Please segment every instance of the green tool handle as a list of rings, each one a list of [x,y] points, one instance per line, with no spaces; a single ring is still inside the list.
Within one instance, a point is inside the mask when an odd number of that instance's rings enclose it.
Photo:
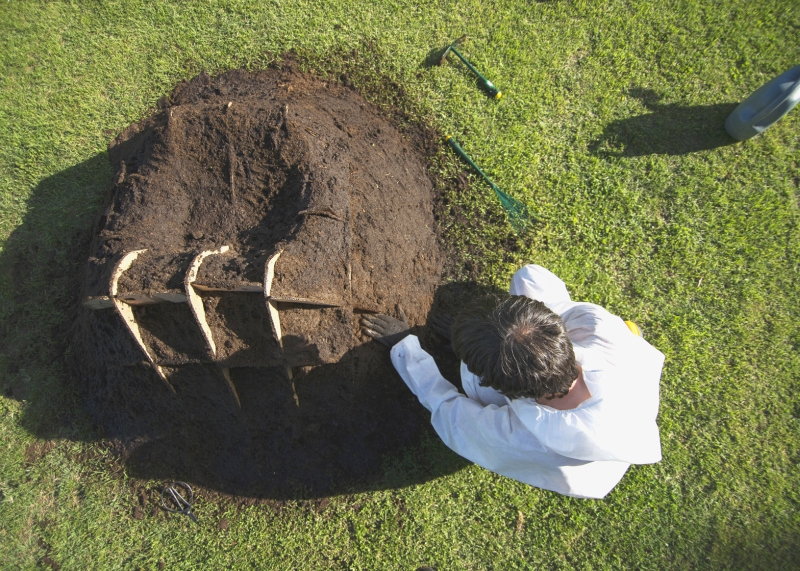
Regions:
[[[446,140],[450,147],[480,174],[496,193],[500,193],[499,189],[491,180],[470,158],[455,140],[449,135]]]
[[[454,52],[469,69],[473,73],[482,81],[484,87],[495,99],[499,99],[503,94],[497,89],[493,83],[486,78],[456,49],[455,45],[452,45],[450,49]]]

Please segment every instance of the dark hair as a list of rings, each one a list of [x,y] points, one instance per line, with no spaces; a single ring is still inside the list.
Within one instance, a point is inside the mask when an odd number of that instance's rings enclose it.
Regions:
[[[522,296],[506,296],[489,296],[477,299],[458,314],[452,327],[452,345],[455,352],[473,374],[481,377],[480,385],[494,388],[509,398],[565,397],[579,373],[572,345],[562,319],[541,302]]]

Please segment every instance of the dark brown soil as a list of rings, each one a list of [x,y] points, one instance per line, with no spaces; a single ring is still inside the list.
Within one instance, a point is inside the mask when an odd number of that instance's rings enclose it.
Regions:
[[[195,325],[191,312],[187,304],[170,303],[137,307],[133,310],[140,327],[145,343],[151,350],[157,364],[172,365],[188,362],[202,362],[210,360],[207,355],[204,339]]]
[[[442,258],[434,230],[434,196],[419,135],[404,133],[353,90],[303,75],[289,67],[254,73],[231,71],[213,79],[204,74],[179,87],[154,115],[127,129],[109,147],[110,157],[117,174],[89,255],[83,297],[107,296],[114,267],[128,251],[145,250],[119,278],[119,295],[183,294],[187,272],[198,253],[229,248],[204,260],[195,279],[216,350],[211,350],[187,302],[134,306],[133,313],[148,353],[140,348],[115,309],[82,310],[76,323],[71,355],[96,421],[123,452],[131,473],[141,477],[182,479],[224,492],[271,497],[330,494],[347,490],[379,471],[384,457],[415,444],[428,422],[427,415],[393,370],[386,348],[360,337],[358,319],[365,312],[396,314],[400,305],[414,327],[425,324],[441,274]],[[267,297],[260,291],[217,291],[263,286],[268,259],[279,253]]]

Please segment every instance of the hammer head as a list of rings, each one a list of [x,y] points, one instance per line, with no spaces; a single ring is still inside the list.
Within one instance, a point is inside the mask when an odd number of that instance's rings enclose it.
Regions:
[[[447,56],[451,50],[453,46],[452,44],[447,46],[447,47],[442,54],[439,60],[438,64],[439,66],[443,65],[445,61]]]
[[[439,66],[443,65],[446,58],[450,51],[455,47],[461,44],[467,37],[466,33],[453,42],[452,44],[448,45],[442,54],[439,60]]]

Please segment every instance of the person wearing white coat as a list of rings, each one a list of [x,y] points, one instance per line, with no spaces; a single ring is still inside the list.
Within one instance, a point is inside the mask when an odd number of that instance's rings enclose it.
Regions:
[[[362,321],[365,333],[391,347],[391,359],[400,376],[431,414],[432,425],[445,444],[458,454],[487,469],[530,485],[578,498],[603,498],[615,487],[631,464],[655,463],[661,460],[660,438],[656,420],[659,403],[659,385],[665,356],[639,336],[633,334],[624,321],[597,305],[572,301],[562,280],[541,266],[527,265],[513,276],[509,294],[541,301],[563,321],[581,374],[570,390],[573,394],[577,385],[585,393],[574,408],[566,408],[556,399],[519,397],[509,398],[494,388],[479,385],[480,381],[462,361],[461,374],[465,396],[441,375],[432,357],[421,348],[417,337],[409,334],[408,325],[387,316],[373,316]]]

